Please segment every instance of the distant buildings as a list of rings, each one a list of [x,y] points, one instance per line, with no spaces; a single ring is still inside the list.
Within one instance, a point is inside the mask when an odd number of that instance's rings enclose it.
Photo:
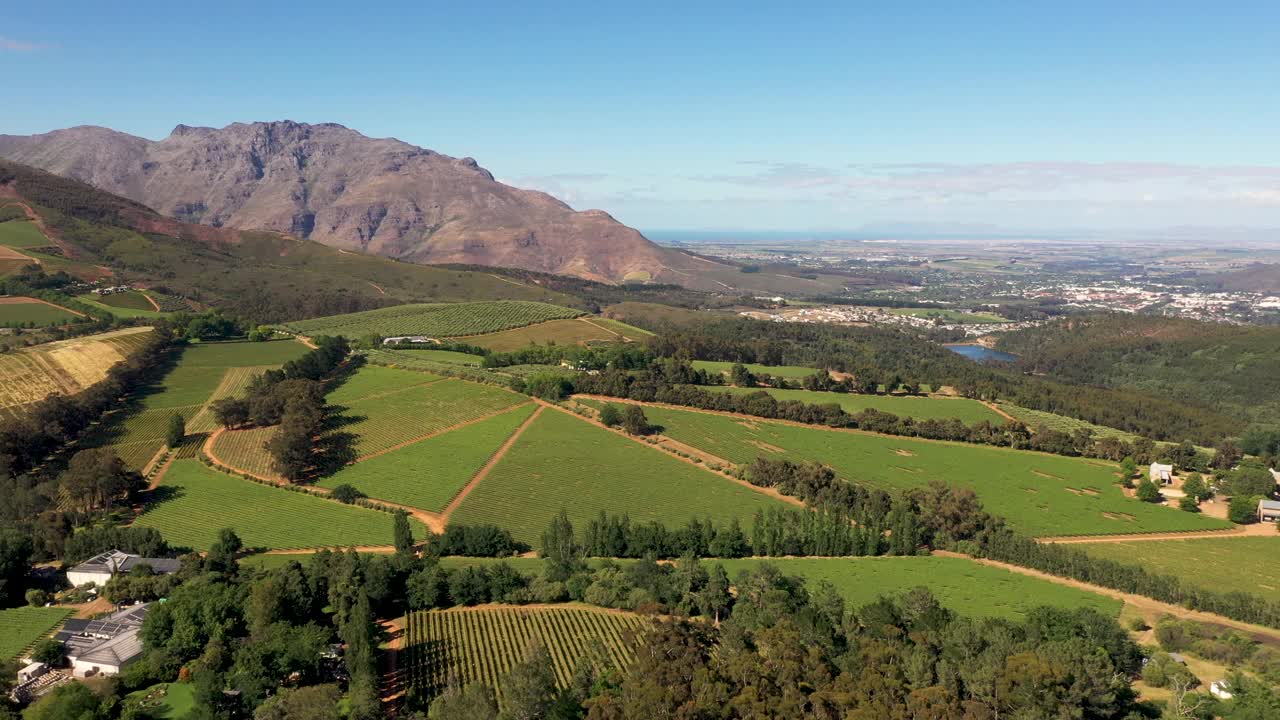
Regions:
[[[118,550],[112,550],[100,554],[70,569],[67,573],[68,581],[77,588],[89,582],[99,587],[104,587],[116,574],[128,574],[133,568],[143,565],[149,566],[154,574],[174,574],[180,569],[180,561],[175,559],[147,558],[122,552]]]

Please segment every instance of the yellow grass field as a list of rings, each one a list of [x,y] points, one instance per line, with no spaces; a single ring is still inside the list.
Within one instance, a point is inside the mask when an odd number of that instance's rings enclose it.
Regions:
[[[0,414],[12,414],[24,405],[36,402],[54,393],[73,394],[105,378],[109,368],[122,360],[145,340],[150,327],[134,327],[110,332],[48,343],[0,355]]]

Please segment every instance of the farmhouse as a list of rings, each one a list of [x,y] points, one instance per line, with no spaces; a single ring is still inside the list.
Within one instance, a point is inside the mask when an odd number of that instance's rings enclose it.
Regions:
[[[1170,464],[1162,464],[1153,462],[1150,467],[1149,474],[1150,482],[1166,485],[1172,484],[1173,476],[1173,466]]]
[[[54,638],[64,643],[67,658],[71,662],[73,675],[81,678],[99,675],[115,675],[138,658],[143,650],[140,632],[150,605],[146,603],[130,607],[103,618],[94,620],[69,619]]]
[[[433,343],[437,343],[436,339],[426,336],[416,335],[414,336],[397,336],[384,338],[382,342],[385,345],[391,345],[403,343],[416,343],[420,344]]]
[[[1264,499],[1259,501],[1258,510],[1258,518],[1260,522],[1280,522],[1280,501]]]
[[[117,550],[112,550],[100,554],[70,569],[67,574],[68,581],[76,588],[90,582],[99,587],[104,587],[114,575],[129,572],[134,568],[143,565],[149,566],[155,574],[174,574],[180,569],[180,561],[175,559],[149,558],[133,555]]]

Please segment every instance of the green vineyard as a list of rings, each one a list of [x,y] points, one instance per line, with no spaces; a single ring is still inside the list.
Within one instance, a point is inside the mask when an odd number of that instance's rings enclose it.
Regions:
[[[432,697],[444,689],[451,674],[456,675],[462,684],[482,682],[495,689],[502,702],[502,677],[524,657],[526,651],[536,638],[546,647],[553,661],[558,686],[566,687],[580,658],[600,652],[599,662],[607,662],[620,671],[630,662],[635,634],[644,621],[638,615],[581,606],[536,607],[489,606],[413,613],[409,615],[405,633],[406,687],[417,697]]]
[[[487,302],[440,304],[411,304],[289,323],[282,325],[285,330],[305,336],[340,335],[356,338],[374,334],[384,336],[421,335],[439,337],[463,336],[490,333],[552,320],[573,318],[582,315],[581,311],[545,303],[526,301],[492,301]]]

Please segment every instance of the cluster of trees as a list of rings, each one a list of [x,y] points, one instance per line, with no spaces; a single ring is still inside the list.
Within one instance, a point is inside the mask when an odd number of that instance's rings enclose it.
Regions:
[[[485,718],[585,718],[599,720],[648,717],[713,718],[799,717],[888,719],[1034,717],[1143,718],[1129,679],[1140,667],[1141,653],[1115,621],[1094,611],[1036,610],[1023,622],[965,619],[950,613],[925,588],[853,608],[827,583],[814,589],[768,565],[740,574],[731,593],[719,565],[707,573],[696,564],[682,562],[667,572],[671,593],[684,596],[667,607],[677,618],[656,622],[638,641],[632,664],[621,674],[602,672],[586,657],[567,688],[559,692],[549,680],[527,681],[550,676],[550,660],[533,651],[504,686],[505,707],[499,715],[488,687],[451,688],[433,702],[427,717],[466,720]],[[607,603],[622,597],[625,588],[645,596],[660,582],[661,565],[599,569],[588,593]],[[691,622],[680,615],[704,615],[719,622]],[[702,591],[688,592],[684,587],[700,585]],[[520,691],[511,696],[512,680]]]
[[[672,370],[685,364],[668,360],[661,370],[636,371],[606,370],[594,375],[583,373],[571,380],[557,376],[557,382],[562,385],[549,399],[558,399],[575,392],[625,398],[642,402],[661,402],[703,409],[842,428],[856,428],[880,433],[1010,447],[1074,456],[1095,457],[1115,461],[1131,456],[1144,463],[1154,460],[1159,454],[1156,444],[1147,437],[1130,442],[1113,436],[1096,438],[1090,430],[1082,429],[1069,433],[1042,428],[1033,434],[1023,423],[1009,422],[999,425],[983,420],[968,426],[958,419],[918,419],[900,416],[870,408],[851,415],[836,403],[814,404],[793,400],[779,400],[765,391],[741,394],[708,391],[693,385],[672,383],[667,377],[681,374]]]
[[[1182,399],[1185,405],[1209,408],[1235,419],[1230,434],[1238,435],[1247,421],[1272,422],[1280,408],[1280,378],[1275,371],[1280,335],[1278,328],[1205,323],[1180,318],[1121,314],[1110,314],[1072,319],[1003,335],[999,348],[1018,354],[1018,369],[1050,375],[1073,383],[1138,390],[1165,397]],[[1203,445],[1212,445],[1219,437],[1185,437]]]
[[[430,537],[425,550],[431,556],[507,557],[529,551],[528,545],[515,541],[508,530],[492,525],[469,525],[451,524],[446,527],[444,532]]]
[[[229,397],[215,402],[212,407],[215,419],[225,427],[262,426],[279,424],[279,429],[268,442],[266,448],[273,458],[277,469],[283,476],[295,481],[305,478],[316,466],[315,440],[323,431],[326,420],[323,381],[332,376],[342,366],[351,349],[344,337],[318,337],[313,340],[317,347],[300,357],[287,363],[279,370],[270,370],[256,377],[250,384],[244,397]],[[336,464],[342,460],[330,457],[325,461]]]
[[[660,334],[648,342],[655,357],[827,368],[855,376],[858,386],[892,383],[895,376],[908,385],[954,386],[965,397],[1008,401],[1024,407],[1068,416],[1160,440],[1211,445],[1224,437],[1240,434],[1242,422],[1212,410],[1213,403],[1191,404],[1177,399],[1187,396],[1177,392],[1154,394],[1119,386],[1106,388],[1086,382],[1063,382],[975,363],[906,329],[883,327],[851,327],[797,323],[766,323],[744,319],[711,317],[695,324],[653,326]],[[1218,373],[1228,373],[1230,365],[1217,368]],[[1201,388],[1214,386],[1212,382],[1203,382]]]

